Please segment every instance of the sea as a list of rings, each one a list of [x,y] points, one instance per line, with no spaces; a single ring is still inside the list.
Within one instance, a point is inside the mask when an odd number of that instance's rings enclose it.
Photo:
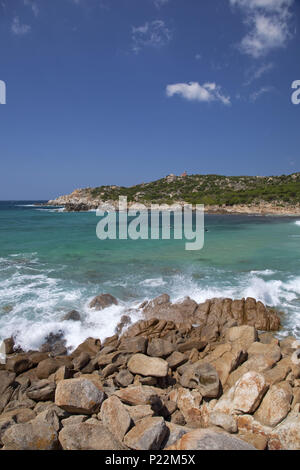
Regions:
[[[283,328],[279,335],[284,336],[291,334],[300,339],[300,217],[233,215],[205,215],[205,245],[201,251],[185,251],[185,240],[118,240],[99,240],[96,235],[96,229],[99,219],[95,211],[75,213],[65,213],[62,208],[42,206],[43,201],[1,201],[0,206],[0,340],[13,335],[17,344],[25,350],[38,349],[50,333],[62,333],[70,350],[89,337],[105,338],[114,334],[117,325],[123,315],[129,313],[133,322],[143,317],[137,307],[145,300],[167,292],[173,302],[188,296],[200,303],[215,296],[232,298],[253,297],[282,312]],[[93,297],[102,293],[110,293],[118,299],[118,304],[101,311],[94,311],[88,307]],[[64,314],[74,309],[81,313],[81,322],[63,320]]]

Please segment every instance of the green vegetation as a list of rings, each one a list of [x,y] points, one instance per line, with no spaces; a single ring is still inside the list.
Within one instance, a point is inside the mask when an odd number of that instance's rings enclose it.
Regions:
[[[253,204],[261,202],[272,202],[278,204],[295,204],[300,203],[300,172],[289,175],[266,177],[238,176],[229,177],[217,175],[191,175],[178,177],[171,175],[165,178],[149,183],[145,183],[130,187],[104,186],[93,188],[89,188],[84,191],[95,199],[101,199],[102,201],[113,200],[117,200],[120,195],[127,196],[129,202],[134,201],[141,202],[166,203],[170,204],[179,201],[183,201],[194,204],[216,205]]]

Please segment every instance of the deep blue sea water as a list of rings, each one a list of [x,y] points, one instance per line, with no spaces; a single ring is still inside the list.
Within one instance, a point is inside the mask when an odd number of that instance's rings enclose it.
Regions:
[[[37,348],[49,332],[63,331],[69,347],[74,347],[88,336],[103,338],[112,334],[121,316],[131,307],[139,305],[142,300],[167,292],[174,301],[187,295],[199,302],[217,296],[237,298],[250,296],[284,311],[284,334],[292,333],[300,338],[300,218],[267,216],[205,215],[205,245],[201,251],[186,251],[182,240],[112,240],[100,241],[96,236],[96,226],[99,220],[95,212],[77,213],[65,213],[60,210],[36,206],[34,201],[0,202],[0,340],[13,334],[24,348]],[[87,305],[93,297],[103,292],[111,293],[119,299],[119,304],[100,312],[91,311]],[[77,309],[82,315],[82,323],[61,320],[64,314],[72,309]],[[138,319],[140,314],[135,314],[133,320]]]

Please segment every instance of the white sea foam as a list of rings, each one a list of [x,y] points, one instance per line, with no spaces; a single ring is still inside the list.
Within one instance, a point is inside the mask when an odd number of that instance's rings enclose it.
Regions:
[[[14,335],[18,344],[25,349],[38,349],[49,333],[63,332],[68,347],[72,349],[89,336],[104,338],[113,335],[121,317],[129,312],[133,322],[140,319],[141,312],[134,310],[143,300],[152,298],[164,292],[170,294],[172,302],[188,296],[200,303],[210,298],[221,297],[236,298],[253,297],[268,305],[283,309],[287,312],[286,323],[292,333],[300,337],[300,309],[300,277],[291,276],[285,280],[268,278],[271,273],[267,270],[241,274],[231,273],[225,274],[223,270],[207,268],[200,278],[187,274],[170,274],[162,276],[141,278],[141,274],[134,275],[111,282],[106,281],[101,285],[91,285],[59,278],[60,266],[54,271],[42,265],[37,258],[35,253],[25,255],[18,254],[0,260],[12,270],[0,283],[0,339]],[[114,293],[114,289],[123,289],[129,300],[125,302],[119,299],[119,305],[114,305],[102,311],[96,311],[89,308],[89,301],[102,291]],[[63,315],[73,309],[79,310],[82,322],[62,321]],[[30,265],[34,259],[39,271],[34,271]],[[279,275],[272,270],[272,276]]]
[[[300,226],[300,220],[298,221],[293,222],[296,223],[294,224]]]
[[[166,285],[167,283],[168,282],[164,281],[162,277],[158,277],[160,278],[146,279],[138,283],[142,286],[157,287]]]

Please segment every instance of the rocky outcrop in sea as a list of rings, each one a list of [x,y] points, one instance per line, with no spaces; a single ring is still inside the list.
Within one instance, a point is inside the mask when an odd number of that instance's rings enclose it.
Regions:
[[[276,333],[281,327],[278,313],[253,299],[212,299],[200,305],[188,298],[172,305],[168,296],[165,294],[140,306],[144,316],[142,320],[130,325],[130,311],[118,327],[118,333],[102,342],[96,338],[88,338],[68,355],[60,337],[50,337],[40,351],[16,351],[12,338],[5,340],[7,363],[0,366],[0,445],[3,450],[49,450],[53,449],[76,450],[198,450],[206,449],[259,450],[300,450],[300,350],[295,338],[276,339]],[[103,294],[94,299],[93,306],[102,315],[107,304],[118,302],[111,295]],[[71,317],[80,322],[80,314],[73,311]]]

